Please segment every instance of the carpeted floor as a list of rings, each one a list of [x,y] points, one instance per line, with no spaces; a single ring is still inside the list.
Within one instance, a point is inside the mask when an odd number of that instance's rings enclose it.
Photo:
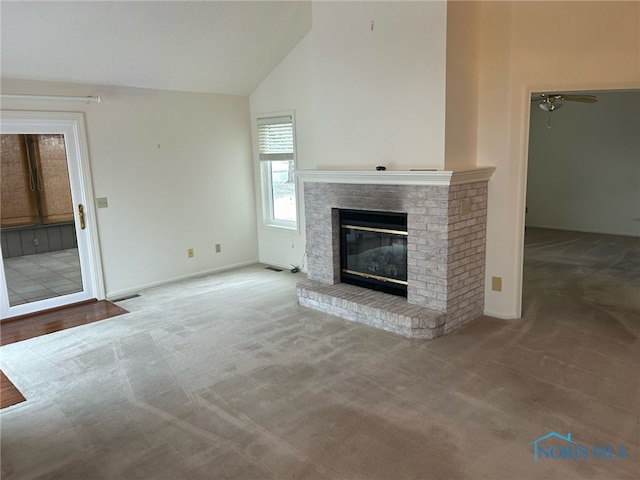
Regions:
[[[0,366],[29,400],[0,412],[2,479],[219,479],[400,479],[404,478],[475,479],[636,479],[640,464],[638,369],[640,362],[638,286],[640,258],[637,239],[601,236],[588,242],[565,238],[561,244],[528,231],[524,319],[516,320],[478,319],[456,333],[431,341],[411,341],[297,306],[295,284],[303,275],[256,266],[154,289],[118,304],[130,312],[107,320],[1,347]],[[534,459],[534,442],[551,432],[570,437],[574,445],[555,436],[541,442],[551,456]],[[585,447],[589,458],[552,458],[566,454],[578,456]],[[613,454],[594,458],[593,448]],[[624,254],[614,242],[627,242]]]
[[[64,307],[18,317],[2,321],[0,328],[0,346],[9,344],[48,334],[101,320],[128,312],[113,303],[105,300],[98,301],[94,300],[75,304]],[[1,384],[0,408],[5,408],[26,400],[5,374],[0,370]]]

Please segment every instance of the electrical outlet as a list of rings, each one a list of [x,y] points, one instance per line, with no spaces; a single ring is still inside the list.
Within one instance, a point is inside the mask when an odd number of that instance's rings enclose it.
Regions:
[[[467,198],[463,199],[462,198],[461,207],[461,215],[466,215],[470,213],[471,213],[471,199]]]
[[[502,277],[500,277],[492,276],[492,283],[491,283],[493,291],[500,292],[502,291]]]
[[[194,257],[194,250],[193,248],[189,248],[187,252],[188,256],[188,258],[190,258]]]
[[[220,253],[221,251],[221,244],[217,243],[219,244],[215,244],[215,253]]]

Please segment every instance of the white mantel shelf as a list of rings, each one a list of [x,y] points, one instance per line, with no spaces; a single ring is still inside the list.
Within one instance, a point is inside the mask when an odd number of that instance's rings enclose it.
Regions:
[[[459,185],[489,180],[497,167],[491,166],[455,171],[435,170],[385,171],[360,171],[300,170],[296,171],[296,176],[304,182],[353,184],[403,185],[422,185],[426,186],[437,185]]]

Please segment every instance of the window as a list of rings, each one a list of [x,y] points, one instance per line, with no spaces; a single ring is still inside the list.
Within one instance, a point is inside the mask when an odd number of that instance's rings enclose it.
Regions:
[[[294,229],[297,228],[297,217],[296,196],[294,135],[293,114],[277,116],[257,118],[259,155],[263,185],[263,196],[265,208],[265,222],[270,225]]]

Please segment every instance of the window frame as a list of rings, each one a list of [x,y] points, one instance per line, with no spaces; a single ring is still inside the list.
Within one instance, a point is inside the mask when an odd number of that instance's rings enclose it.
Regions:
[[[261,120],[290,116],[291,120],[293,139],[292,137],[293,156],[292,160],[294,172],[296,170],[297,160],[295,112],[291,111],[272,112],[256,115],[254,124],[256,129],[256,155],[259,165],[262,205],[262,218],[264,226],[279,229],[283,229],[293,231],[299,231],[299,191],[297,177],[293,179],[294,189],[295,220],[284,220],[276,218],[274,214],[274,193],[272,173],[272,168],[273,162],[282,160],[263,160],[260,156],[260,138],[259,133]]]

